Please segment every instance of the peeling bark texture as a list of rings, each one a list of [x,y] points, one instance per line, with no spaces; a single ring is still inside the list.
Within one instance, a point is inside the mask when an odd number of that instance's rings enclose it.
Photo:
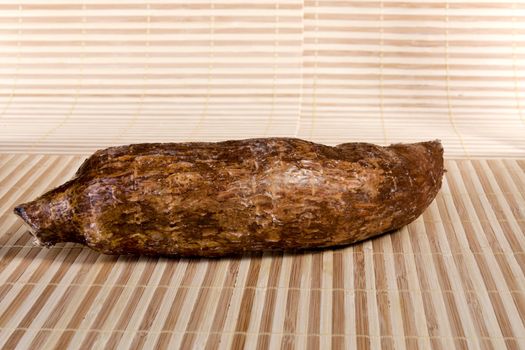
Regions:
[[[191,256],[211,257],[238,254],[249,251],[307,249],[352,244],[400,228],[417,218],[432,201],[441,187],[443,172],[443,149],[439,141],[393,145],[385,147],[364,143],[346,143],[332,147],[293,138],[268,138],[206,143],[137,144],[110,148],[98,151],[84,162],[73,179],[33,201],[17,206],[14,211],[28,224],[37,244],[48,246],[60,242],[79,242],[101,253]]]

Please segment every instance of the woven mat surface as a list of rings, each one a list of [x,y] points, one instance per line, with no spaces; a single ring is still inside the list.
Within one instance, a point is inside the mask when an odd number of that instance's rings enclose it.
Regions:
[[[163,0],[1,0],[0,8],[0,152],[43,153],[86,153],[105,146],[138,142],[211,141],[271,136],[294,136],[328,144],[358,141],[384,144],[441,138],[449,157],[498,156],[521,158],[525,152],[525,1],[472,0]]]
[[[39,349],[230,349],[381,349],[525,349],[525,1],[456,0],[408,1],[330,0],[125,0],[8,0],[0,2],[0,267],[0,348]],[[71,177],[87,153],[106,146],[142,142],[212,141],[271,136],[294,136],[326,144],[360,141],[382,144],[441,139],[446,153],[448,170],[442,191],[422,216],[398,232],[342,249],[296,254],[266,254],[216,260],[104,256],[70,243],[46,249],[32,246],[30,236],[12,211],[13,205],[31,199]]]
[[[97,348],[102,349],[174,349],[178,348],[317,349],[380,349],[457,349],[525,349],[525,160],[446,160],[446,177],[441,193],[420,218],[397,232],[342,249],[296,254],[265,254],[213,260],[104,256],[75,244],[61,244],[48,249],[32,246],[30,235],[11,211],[16,203],[31,199],[72,176],[84,157],[74,156],[2,154],[0,158],[0,347],[27,349]]]

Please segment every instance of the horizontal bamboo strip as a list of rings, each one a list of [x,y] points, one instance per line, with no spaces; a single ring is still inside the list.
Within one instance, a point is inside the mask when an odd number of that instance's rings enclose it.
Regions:
[[[0,70],[0,151],[27,153],[87,153],[106,146],[137,142],[209,141],[268,136],[296,136],[330,144],[353,141],[362,141],[384,144],[440,138],[449,157],[523,157],[525,127],[523,82],[525,77],[525,5],[521,2],[467,1],[368,1],[264,0],[245,3],[230,0],[149,2],[131,0],[118,3],[26,0],[0,3],[0,55],[4,62]]]

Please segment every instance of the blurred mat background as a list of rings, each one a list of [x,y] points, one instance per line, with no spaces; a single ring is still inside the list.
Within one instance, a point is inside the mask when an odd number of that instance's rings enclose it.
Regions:
[[[357,141],[385,144],[440,138],[449,157],[505,156],[522,157],[525,153],[525,1],[384,1],[258,0],[245,2],[237,0],[209,1],[58,1],[25,0],[0,2],[0,152],[86,153],[111,145],[139,142],[174,142],[196,140],[212,141],[267,136],[294,136],[328,144]]]

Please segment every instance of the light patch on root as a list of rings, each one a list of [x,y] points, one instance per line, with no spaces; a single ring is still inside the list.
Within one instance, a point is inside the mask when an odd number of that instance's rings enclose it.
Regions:
[[[45,244],[37,235],[37,233],[35,229],[29,224],[24,220],[24,224],[25,226],[33,237],[32,245],[34,246],[41,247],[48,247],[49,245],[50,244]]]

